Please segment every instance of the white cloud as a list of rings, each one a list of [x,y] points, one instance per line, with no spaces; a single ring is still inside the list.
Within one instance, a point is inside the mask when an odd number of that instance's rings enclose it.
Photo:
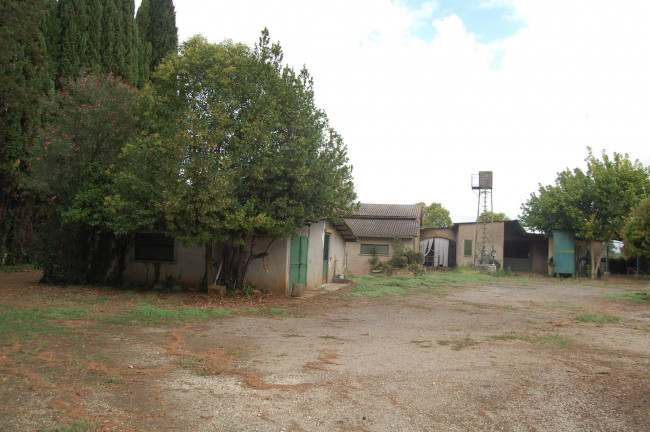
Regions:
[[[583,165],[587,144],[596,150],[626,152],[650,165],[650,25],[650,1],[544,1],[512,0],[513,15],[527,24],[516,35],[487,45],[468,31],[457,14],[435,21],[436,37],[430,42],[412,36],[432,15],[437,5],[431,1],[412,11],[403,2],[350,0],[314,1],[219,1],[177,0],[176,6],[180,40],[199,32],[215,43],[227,38],[253,45],[263,27],[268,27],[273,40],[281,42],[287,62],[298,69],[305,63],[314,77],[317,100],[347,143],[361,201],[404,203],[441,201],[456,221],[467,221],[476,216],[476,199],[470,187],[470,176],[480,170],[494,170],[494,211],[503,211],[513,218],[538,183],[550,184],[561,169]],[[495,56],[500,55],[500,68],[492,69]]]

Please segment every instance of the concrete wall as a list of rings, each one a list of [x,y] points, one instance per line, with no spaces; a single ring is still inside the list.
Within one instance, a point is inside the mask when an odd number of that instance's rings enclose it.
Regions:
[[[532,272],[540,274],[547,274],[549,265],[548,262],[549,259],[547,246],[548,242],[535,242],[531,244],[532,264]]]
[[[474,259],[473,254],[475,253],[477,246],[475,243],[476,227],[476,223],[464,223],[457,225],[458,232],[457,237],[457,266],[473,267],[474,263]],[[488,244],[487,248],[490,249],[493,245],[496,252],[496,259],[503,264],[504,226],[504,222],[495,222],[488,225],[488,229],[487,236]],[[464,256],[464,246],[465,240],[472,240],[472,255]],[[482,232],[478,232],[478,246],[480,250],[483,236]]]
[[[308,238],[307,269],[307,289],[316,288],[323,284],[324,279],[328,282],[332,282],[335,273],[343,273],[345,254],[345,242],[342,236],[328,220],[321,220],[302,227],[295,235]],[[269,250],[269,255],[261,260],[253,261],[249,267],[247,281],[259,288],[281,293],[290,294],[290,257],[291,239],[274,240]],[[326,233],[330,235],[330,244],[328,260],[328,272],[325,279],[323,274],[323,263],[324,259],[323,250]],[[265,239],[257,242],[255,249],[256,253],[264,251],[270,240]]]
[[[379,262],[388,262],[394,253],[394,238],[388,238],[360,237],[357,242],[348,242],[346,245],[347,269],[347,273],[357,275],[370,273],[370,265],[369,261],[373,256],[370,254],[361,254],[361,244],[374,244],[389,245],[389,250],[388,255],[378,255]],[[411,239],[403,239],[403,245],[407,248],[419,251],[419,236]]]
[[[307,288],[316,288],[325,283],[332,282],[336,274],[343,274],[345,271],[345,255],[346,243],[342,236],[328,220],[321,220],[301,229],[300,235],[309,237],[308,252],[307,279]],[[326,233],[330,238],[329,253],[327,259],[328,262],[327,275],[323,275],[324,265],[324,245]]]
[[[205,272],[205,246],[200,246],[184,247],[180,240],[174,240],[174,260],[170,262],[160,262],[160,270],[159,283],[164,283],[169,277],[176,281],[182,281],[189,286],[200,286]],[[150,261],[142,261],[134,259],[135,253],[135,249],[132,247],[127,256],[127,264],[123,279],[129,284],[142,285],[148,285],[153,284],[155,272],[155,263]]]
[[[252,261],[249,266],[247,276],[247,282],[253,285],[257,288],[279,293],[289,293],[289,283],[290,239],[275,239],[269,249],[269,255],[263,258]],[[266,249],[271,241],[270,239],[261,239],[256,241],[254,253],[261,253]]]
[[[455,231],[451,228],[427,228],[421,230],[420,240],[424,240],[430,238],[444,238],[454,242],[456,242],[456,235]]]
[[[474,264],[474,255],[477,246],[474,238],[476,235],[476,223],[464,223],[457,225],[458,229],[458,239],[456,243],[456,265],[459,267],[472,267]],[[503,256],[504,226],[503,222],[495,222],[488,225],[488,229],[487,236],[488,244],[487,248],[490,249],[493,245],[496,252],[496,259],[503,264]],[[465,240],[472,240],[472,255],[465,255]],[[481,245],[483,238],[483,232],[478,232],[478,247],[480,252]]]

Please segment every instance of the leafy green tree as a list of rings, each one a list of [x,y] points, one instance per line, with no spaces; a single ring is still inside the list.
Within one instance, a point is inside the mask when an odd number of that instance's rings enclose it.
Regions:
[[[50,208],[49,217],[39,233],[39,260],[44,272],[44,279],[51,282],[70,282],[79,283],[103,281],[115,253],[114,248],[116,237],[107,222],[111,217],[104,205],[107,196],[112,193],[112,181],[111,167],[119,162],[118,157],[125,144],[139,130],[136,115],[138,91],[112,75],[91,73],[75,80],[68,81],[44,102],[44,123],[36,139],[31,162],[33,172],[31,186],[46,198]]]
[[[635,256],[638,254],[650,259],[650,197],[646,197],[640,201],[638,206],[633,209],[626,222],[623,229],[622,236],[625,246],[625,251],[628,256]]]
[[[505,213],[501,212],[493,212],[487,211],[482,213],[481,213],[479,217],[479,222],[503,221],[508,221],[511,219],[507,217]]]
[[[307,221],[323,217],[340,216],[350,210],[355,197],[345,146],[340,137],[329,125],[325,114],[315,107],[311,79],[305,69],[299,74],[281,64],[282,52],[278,44],[271,45],[265,30],[255,51],[243,45],[230,43],[212,44],[197,36],[183,43],[177,56],[169,56],[159,65],[147,90],[148,116],[152,121],[149,130],[157,132],[156,139],[138,141],[139,148],[130,150],[144,153],[151,152],[166,158],[158,181],[167,186],[162,188],[167,230],[188,245],[206,245],[206,282],[211,280],[211,245],[215,242],[229,240],[239,248],[239,266],[235,271],[235,285],[244,283],[246,270],[250,261],[264,255],[253,251],[256,238],[265,237],[277,238],[290,236]]]
[[[607,243],[620,237],[621,231],[630,212],[650,190],[650,178],[648,170],[638,161],[630,161],[629,156],[616,153],[611,158],[603,151],[602,160],[596,158],[589,147],[587,160],[588,169],[586,173],[577,168],[572,171],[568,169],[559,173],[554,185],[540,186],[538,194],[533,193],[527,202],[522,205],[521,221],[527,227],[550,235],[555,230],[568,230],[585,239],[592,240],[590,249],[592,277],[596,276],[598,268],[595,264],[601,261],[606,249],[602,247],[597,257],[593,245],[593,240],[599,240]]]
[[[443,228],[452,226],[452,222],[449,211],[443,207],[441,203],[434,202],[429,205],[421,202],[423,217],[422,228]]]

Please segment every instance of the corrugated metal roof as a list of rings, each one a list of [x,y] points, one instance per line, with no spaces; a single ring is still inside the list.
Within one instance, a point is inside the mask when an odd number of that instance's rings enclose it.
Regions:
[[[417,204],[409,205],[387,204],[361,204],[359,210],[351,218],[405,218],[420,219],[422,211],[421,205]]]
[[[397,238],[409,238],[416,237],[419,232],[419,220],[415,219],[379,219],[357,218],[348,218],[344,220],[352,230],[356,237]]]

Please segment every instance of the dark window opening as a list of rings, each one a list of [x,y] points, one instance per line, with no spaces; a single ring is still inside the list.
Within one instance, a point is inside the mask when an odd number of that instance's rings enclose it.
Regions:
[[[372,255],[375,250],[378,255],[389,255],[389,245],[383,244],[361,244],[360,254],[365,254]]]
[[[526,242],[505,242],[504,245],[504,258],[528,258],[530,255],[530,244]]]
[[[163,234],[159,233],[137,233],[135,240],[135,260],[156,261],[174,261],[174,239]]]
[[[464,256],[471,256],[472,254],[472,240],[464,240]]]

